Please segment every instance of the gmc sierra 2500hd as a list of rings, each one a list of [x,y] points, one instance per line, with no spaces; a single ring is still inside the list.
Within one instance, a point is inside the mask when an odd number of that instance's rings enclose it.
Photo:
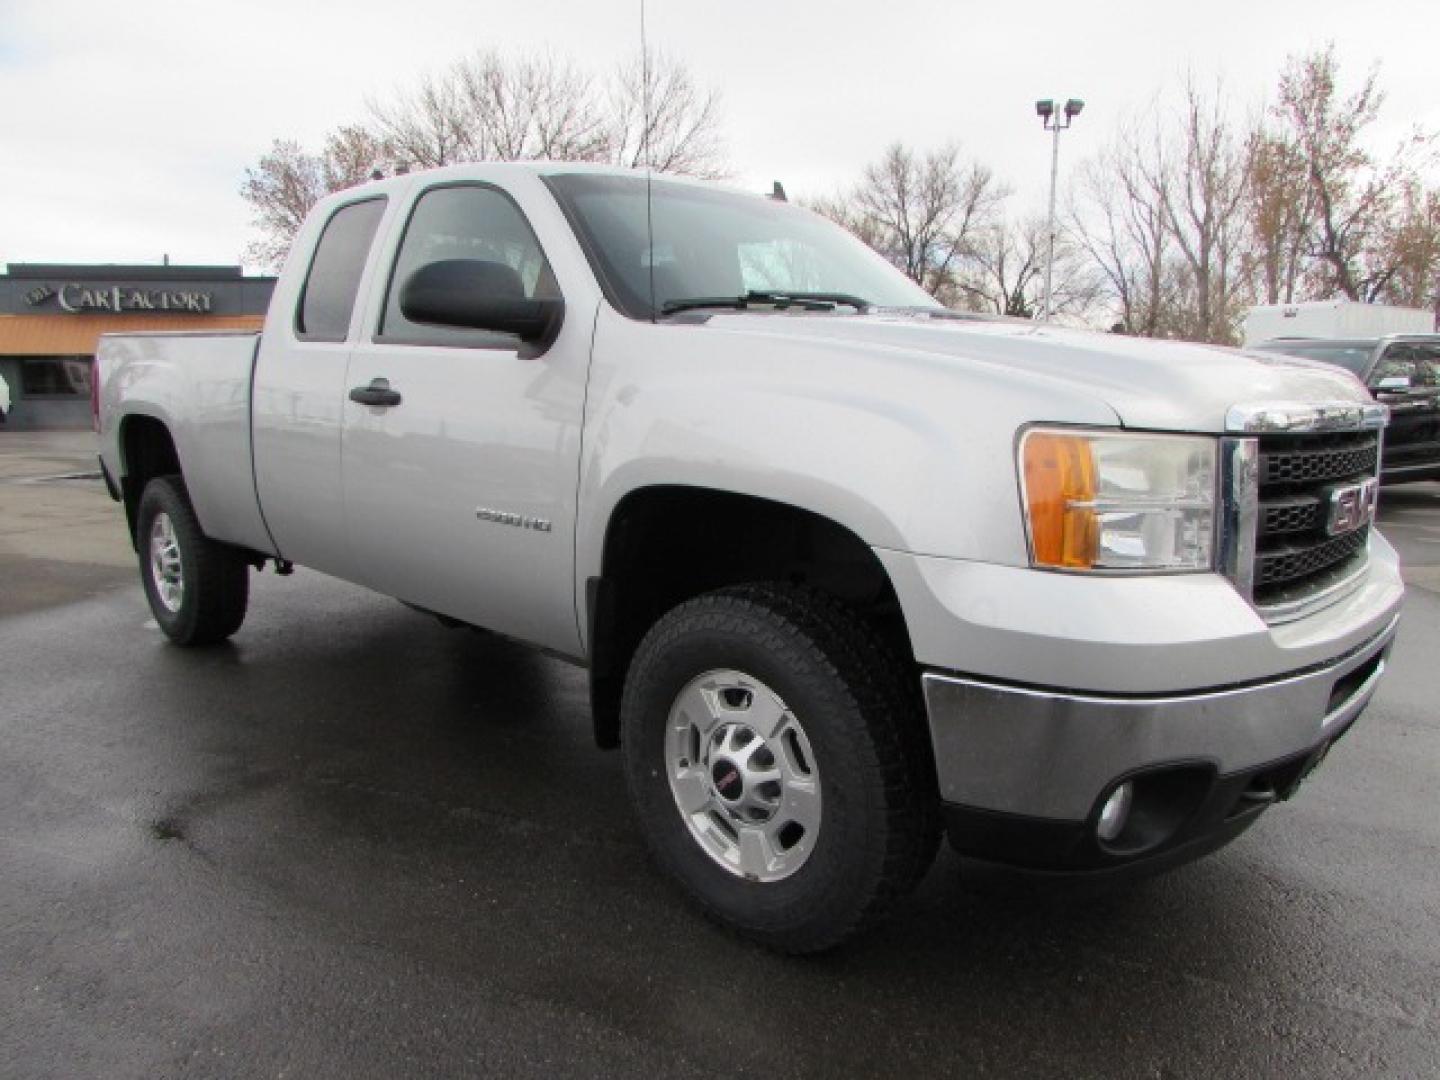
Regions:
[[[926,873],[942,833],[966,856],[1065,874],[1166,866],[1220,847],[1293,790],[1368,704],[1382,674],[1403,598],[1395,553],[1372,526],[1384,411],[1349,374],[1305,361],[952,314],[842,230],[798,207],[705,185],[581,165],[466,165],[372,183],[326,198],[301,228],[261,333],[107,335],[98,354],[103,473],[128,515],[153,616],[177,645],[215,643],[241,628],[251,568],[300,564],[370,587],[434,614],[527,641],[588,666],[597,743],[622,748],[633,802],[658,862],[716,919],[769,946],[798,953],[830,947],[884,914]]]

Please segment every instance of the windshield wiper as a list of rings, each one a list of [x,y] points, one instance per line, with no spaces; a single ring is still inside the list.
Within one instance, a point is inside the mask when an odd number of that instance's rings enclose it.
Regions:
[[[751,290],[742,295],[726,297],[693,297],[668,300],[662,306],[662,313],[666,314],[705,308],[721,308],[745,310],[752,306],[763,306],[783,310],[793,306],[812,311],[829,311],[840,305],[850,306],[863,313],[873,305],[867,300],[845,293],[792,291],[763,291]]]
[[[992,322],[999,321],[1016,321],[1007,317],[984,312],[959,311],[948,308],[916,305],[898,306],[881,305],[872,307],[870,314],[881,315],[896,314],[930,318],[935,320]]]

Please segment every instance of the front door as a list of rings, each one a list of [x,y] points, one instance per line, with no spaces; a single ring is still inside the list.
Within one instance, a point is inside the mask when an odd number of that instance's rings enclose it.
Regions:
[[[1384,435],[1384,469],[1401,478],[1406,471],[1440,467],[1440,348],[1427,343],[1401,342],[1387,347],[1370,378],[1370,385],[1377,398],[1391,409],[1390,421]]]
[[[400,311],[402,285],[418,268],[445,259],[483,260],[493,264],[489,277],[506,298],[558,297],[558,288],[540,243],[515,200],[495,186],[467,183],[436,185],[418,198],[397,249],[376,328],[351,352],[342,448],[342,479],[349,544],[363,583],[413,604],[564,652],[580,652],[573,582],[575,504],[582,415],[594,312],[568,311],[558,337],[543,350],[512,335],[410,323]]]
[[[353,315],[365,267],[387,203],[383,197],[366,197],[338,207],[325,223],[298,297],[277,296],[260,348],[252,389],[253,452],[256,490],[266,523],[282,557],[318,570],[353,579],[355,575],[346,539],[341,484],[341,452],[345,380],[354,336]],[[282,310],[288,317],[281,320],[273,312]],[[296,249],[306,250],[303,236]]]

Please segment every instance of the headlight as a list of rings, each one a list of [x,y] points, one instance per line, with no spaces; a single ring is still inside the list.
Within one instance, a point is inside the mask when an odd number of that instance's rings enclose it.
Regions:
[[[1212,569],[1215,545],[1217,440],[1203,437],[1134,434],[1034,428],[1024,434],[1020,449],[1022,483],[1032,566],[1071,570],[1200,571]]]

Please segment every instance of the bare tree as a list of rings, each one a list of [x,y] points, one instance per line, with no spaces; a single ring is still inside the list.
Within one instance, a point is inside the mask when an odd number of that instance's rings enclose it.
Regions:
[[[277,268],[283,262],[296,232],[315,203],[328,192],[324,162],[317,156],[306,152],[294,141],[276,139],[254,168],[247,168],[241,194],[252,207],[254,224],[262,235],[247,248],[247,261],[269,268]]]
[[[393,170],[393,160],[383,142],[369,129],[360,125],[343,125],[328,135],[321,161],[323,181],[327,191],[334,191],[364,183]]]
[[[1212,95],[1204,94],[1192,80],[1185,87],[1178,145],[1171,156],[1164,208],[1167,224],[1187,271],[1190,300],[1185,315],[1184,338],[1228,344],[1234,342],[1243,298],[1241,266],[1244,241],[1244,202],[1247,191],[1246,153],[1228,118],[1219,89]]]
[[[1041,309],[1047,245],[1047,219],[1037,216],[1018,222],[1002,216],[976,236],[960,285],[971,308],[1019,318],[1035,318]],[[1084,252],[1065,231],[1056,238],[1051,310],[1057,315],[1085,315],[1099,297],[1101,289],[1094,270],[1085,264]]]
[[[1424,187],[1419,180],[1411,179],[1397,199],[1398,207],[1389,224],[1384,240],[1388,265],[1395,267],[1380,296],[1385,302],[1414,307],[1433,307],[1440,312],[1440,189]]]
[[[1107,296],[1124,332],[1147,336],[1233,343],[1242,307],[1250,300],[1248,202],[1250,157],[1247,143],[1236,129],[1221,91],[1205,92],[1192,80],[1186,83],[1178,102],[1126,123],[1114,141],[1081,167],[1069,219],[1071,237],[1101,275],[1100,293]]]
[[[889,241],[886,229],[881,222],[868,216],[852,200],[849,192],[838,195],[801,199],[802,205],[840,225],[874,250],[883,253]]]
[[[510,160],[546,159],[580,161],[604,160],[608,150],[608,136],[591,77],[569,62],[559,61],[548,55],[508,61],[496,52],[480,54],[452,69],[464,107],[472,158]]]
[[[648,161],[657,171],[716,177],[725,175],[719,94],[700,89],[681,62],[656,54],[619,67],[602,81],[572,63],[546,55],[511,59],[494,50],[472,54],[441,70],[425,74],[411,88],[368,103],[369,122],[335,129],[320,154],[312,154],[293,141],[278,140],[247,175],[241,194],[251,204],[261,238],[249,247],[249,257],[266,265],[278,265],[309,208],[326,193],[367,180],[374,174],[440,166],[471,160],[553,160],[642,164],[648,146]]]
[[[254,224],[260,235],[244,252],[248,262],[276,270],[283,262],[294,237],[313,205],[330,192],[366,182],[389,167],[386,147],[368,130],[359,126],[342,126],[330,134],[320,155],[309,153],[292,140],[276,140],[255,167],[247,168],[240,194],[252,207]]]
[[[1076,246],[1086,253],[1103,280],[1099,290],[1109,296],[1126,333],[1152,337],[1163,336],[1168,326],[1173,303],[1172,242],[1168,226],[1169,180],[1167,157],[1158,125],[1152,120],[1144,124],[1133,123],[1124,128],[1114,142],[1079,168],[1075,203],[1069,215],[1069,232]]]
[[[1259,123],[1251,131],[1247,156],[1248,195],[1246,209],[1251,245],[1250,259],[1259,297],[1269,304],[1294,302],[1307,260],[1308,243],[1314,223],[1315,199],[1300,149],[1291,136]]]
[[[1033,229],[1019,229],[1011,222],[1001,219],[978,236],[972,248],[969,270],[960,285],[968,300],[967,307],[1020,318],[1033,318],[1037,312],[1036,288],[1043,287],[1046,247],[1043,221],[1038,236]],[[1057,258],[1060,249],[1057,237]]]
[[[1354,300],[1372,301],[1383,295],[1399,268],[1385,242],[1387,220],[1396,209],[1398,195],[1412,178],[1415,158],[1431,141],[1417,134],[1400,147],[1388,162],[1380,163],[1363,147],[1363,133],[1376,121],[1384,96],[1378,85],[1378,72],[1372,69],[1355,93],[1341,97],[1338,66],[1333,44],[1315,53],[1290,58],[1281,77],[1275,114],[1299,150],[1316,210],[1310,245],[1319,293],[1332,295],[1338,293]]]
[[[943,303],[959,303],[962,293],[959,283],[964,260],[971,255],[980,232],[991,224],[1007,192],[989,168],[977,162],[961,162],[958,147],[953,145],[922,155],[896,142],[874,163],[867,167],[859,184],[839,197],[815,201],[811,207],[848,228]]]
[[[464,70],[462,62],[441,73],[423,75],[412,90],[397,92],[387,103],[371,100],[367,104],[371,119],[371,130],[399,168],[427,168],[443,166],[480,156],[469,114],[462,82],[456,75],[457,69]]]
[[[638,57],[617,70],[609,90],[611,125],[607,158],[617,164],[637,168],[647,164],[657,171],[717,179],[728,176],[720,130],[720,99],[717,91],[700,89],[684,66],[664,54],[652,53]]]
[[[512,59],[491,51],[478,53],[420,81],[415,89],[369,105],[375,130],[396,161],[408,167],[425,168],[467,160],[557,160],[618,163],[635,168],[647,163],[658,171],[712,177],[724,176],[719,94],[700,90],[683,64],[655,52],[619,66],[607,81],[600,82],[573,64],[547,56]]]

